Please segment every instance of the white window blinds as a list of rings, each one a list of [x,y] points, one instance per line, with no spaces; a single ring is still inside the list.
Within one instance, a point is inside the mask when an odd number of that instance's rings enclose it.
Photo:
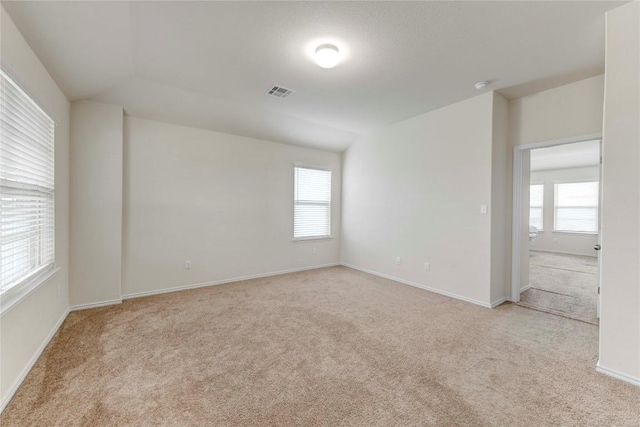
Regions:
[[[544,184],[535,184],[530,186],[530,225],[535,226],[539,230],[543,230],[543,211],[544,189]]]
[[[330,237],[331,231],[331,171],[310,167],[294,166],[294,239],[319,238]]]
[[[555,230],[560,231],[590,233],[598,233],[598,216],[599,186],[599,182],[579,182],[577,183],[559,183],[555,184]]]
[[[54,265],[54,122],[19,86],[0,70],[0,197],[1,201],[0,218],[0,294],[25,282],[33,276]]]

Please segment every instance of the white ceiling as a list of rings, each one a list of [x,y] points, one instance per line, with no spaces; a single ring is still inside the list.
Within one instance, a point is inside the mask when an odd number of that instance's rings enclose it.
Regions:
[[[600,161],[600,140],[590,141],[531,150],[531,171],[536,171],[594,166],[599,165]]]
[[[2,1],[4,7],[70,100],[90,99],[124,106],[126,114],[286,143],[343,151],[359,134],[477,95],[473,83],[483,79],[510,98],[602,73],[604,61],[604,13],[621,3],[605,1],[565,2],[211,2],[60,2]],[[323,41],[336,43],[347,58],[334,69],[322,69],[313,63],[310,52]],[[274,84],[297,91],[286,99],[277,99],[264,94]]]

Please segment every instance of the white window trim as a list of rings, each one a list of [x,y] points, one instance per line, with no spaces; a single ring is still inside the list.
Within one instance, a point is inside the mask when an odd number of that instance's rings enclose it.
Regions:
[[[297,237],[292,237],[292,242],[297,243],[301,243],[310,241],[329,240],[333,239],[332,233],[333,225],[333,221],[331,221],[330,234],[326,236]],[[331,167],[297,162],[293,163],[294,171],[296,167],[297,168],[303,168],[312,169],[331,172],[331,182],[333,179],[333,171]],[[331,194],[331,202],[330,206],[331,208],[330,215],[332,218],[333,202],[333,194]],[[295,200],[293,200],[292,211],[294,215],[293,220],[295,222]],[[295,178],[293,182],[294,189],[293,190],[295,195]],[[331,183],[332,191],[333,193],[333,182]]]
[[[565,180],[554,180],[553,182],[554,186],[556,184],[560,184],[581,183],[589,183],[591,182],[595,183],[599,183],[599,179],[588,178],[590,179],[585,179],[579,180],[581,179]]]
[[[56,198],[57,194],[55,190],[57,183],[55,176],[56,157],[54,148],[54,161],[53,165],[54,177],[54,238],[53,242],[54,246],[54,257],[53,262],[43,267],[25,278],[23,282],[8,289],[0,293],[0,319],[14,307],[48,282],[62,269],[56,265],[56,221],[57,207]],[[45,103],[40,102],[39,97],[29,90],[29,85],[22,81],[14,71],[13,67],[4,60],[0,58],[0,67],[5,74],[32,100],[35,106],[52,120],[54,128],[54,147],[56,138],[58,121],[56,115],[51,112]]]
[[[32,276],[26,279],[23,283],[13,287],[0,294],[0,317],[4,316],[7,313],[14,307],[27,297],[52,279],[62,268],[50,264]]]
[[[329,240],[330,240],[334,239],[333,238],[331,234],[328,236],[306,237],[302,237],[294,238],[291,240],[295,243],[301,243],[307,241]]]
[[[295,169],[297,167],[302,168],[313,169],[317,170],[333,172],[331,167],[318,165],[306,164],[307,163],[294,162],[293,165]]]
[[[553,233],[556,234],[578,235],[596,235],[600,234],[598,232],[584,231],[585,232],[577,231],[569,231],[557,230],[553,230]]]
[[[598,183],[599,185],[599,180],[590,179],[582,180],[557,180],[553,181],[554,195],[553,217],[554,217],[552,233],[557,234],[580,235],[584,235],[597,236],[599,233],[599,231],[572,231],[562,230],[556,229],[556,220],[557,198],[557,184],[587,183]],[[598,215],[600,215],[599,205],[598,208]]]

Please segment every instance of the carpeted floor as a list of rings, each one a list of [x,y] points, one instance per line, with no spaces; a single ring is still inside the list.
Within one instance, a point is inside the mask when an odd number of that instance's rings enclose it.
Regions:
[[[530,251],[530,282],[531,288],[521,294],[520,305],[540,310],[595,324],[598,324],[596,300],[597,302],[598,273],[597,258],[535,251]]]
[[[342,267],[335,267],[126,301],[122,305],[71,313],[0,418],[1,426],[205,426],[536,426],[637,426],[640,415],[640,388],[597,373],[598,327],[507,303],[491,310]]]

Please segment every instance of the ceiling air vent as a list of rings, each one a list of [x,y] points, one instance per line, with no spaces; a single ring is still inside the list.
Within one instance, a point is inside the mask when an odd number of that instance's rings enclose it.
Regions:
[[[273,86],[267,93],[268,95],[273,96],[279,98],[286,98],[290,95],[294,93],[294,91],[278,86]]]

